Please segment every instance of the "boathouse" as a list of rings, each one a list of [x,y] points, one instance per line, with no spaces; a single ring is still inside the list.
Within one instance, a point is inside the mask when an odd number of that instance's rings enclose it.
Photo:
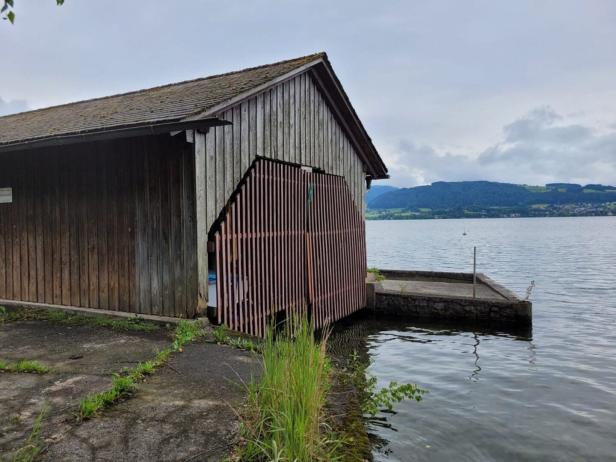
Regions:
[[[324,53],[263,66],[149,89],[0,117],[0,305],[12,303],[82,308],[165,317],[193,318],[205,313],[237,330],[259,335],[270,318],[296,310],[308,310],[318,327],[365,307],[366,258],[364,224],[364,194],[372,179],[387,178],[387,171]]]

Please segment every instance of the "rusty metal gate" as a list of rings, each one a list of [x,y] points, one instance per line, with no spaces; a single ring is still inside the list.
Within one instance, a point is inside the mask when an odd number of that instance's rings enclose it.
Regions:
[[[261,337],[270,321],[282,318],[292,312],[299,313],[307,311],[316,328],[321,328],[358,310],[366,305],[365,275],[366,270],[365,226],[363,216],[357,208],[343,177],[317,173],[297,167],[258,158],[230,204],[215,233],[217,282],[216,287],[217,321],[232,329]]]

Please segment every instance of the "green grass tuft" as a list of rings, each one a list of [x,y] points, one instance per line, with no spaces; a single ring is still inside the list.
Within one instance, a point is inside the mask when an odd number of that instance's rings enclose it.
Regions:
[[[34,360],[29,360],[24,359],[14,362],[10,362],[0,361],[0,371],[4,372],[21,373],[25,373],[44,374],[49,372],[50,368],[44,365],[39,362]]]
[[[380,270],[381,269],[375,268],[370,268],[366,271],[369,273],[374,275],[377,282],[378,281],[379,282],[384,280],[386,279],[385,277]]]
[[[137,382],[154,373],[156,369],[164,365],[169,359],[172,352],[177,351],[182,351],[185,344],[196,339],[203,334],[203,327],[200,322],[191,322],[183,320],[178,325],[174,333],[174,339],[172,345],[158,352],[153,360],[142,362],[138,364],[133,368],[124,370],[123,375],[114,375],[113,380],[112,388],[99,393],[92,394],[87,396],[80,402],[79,411],[79,419],[84,420],[91,418],[103,410],[128,397],[134,393]]]
[[[102,410],[129,396],[134,392],[136,379],[131,376],[124,376],[114,375],[113,380],[112,388],[99,393],[88,395],[80,402],[79,415],[80,419],[84,420],[90,418]]]
[[[185,344],[196,339],[204,334],[201,322],[197,321],[191,321],[181,320],[176,327],[174,334],[173,349],[176,351],[182,351]]]
[[[326,340],[319,342],[315,340],[312,327],[306,319],[294,323],[293,338],[287,335],[275,337],[271,329],[267,333],[262,349],[263,372],[260,380],[252,382],[249,386],[249,413],[243,425],[243,431],[246,444],[241,450],[240,459],[249,461],[276,460],[285,460],[301,462],[337,459],[336,451],[339,446],[328,427],[324,423],[324,408],[331,378],[331,366],[326,354]]]
[[[221,344],[226,344],[228,340],[229,336],[228,330],[225,325],[220,325],[215,328],[213,332],[213,336],[216,343]]]
[[[153,361],[154,364],[156,368],[158,368],[165,364],[168,360],[172,352],[171,346],[166,348],[158,352]]]
[[[34,462],[43,450],[43,443],[41,435],[42,422],[47,412],[47,404],[45,404],[39,414],[36,418],[31,432],[23,446],[15,452],[10,460],[13,462]]]
[[[257,341],[237,335],[230,335],[229,330],[223,325],[216,327],[213,332],[214,341],[218,344],[231,346],[243,350],[255,352],[261,352],[261,345]]]

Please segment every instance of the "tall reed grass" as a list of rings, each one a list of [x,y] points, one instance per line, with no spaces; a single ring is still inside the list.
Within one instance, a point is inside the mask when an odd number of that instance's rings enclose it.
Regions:
[[[262,350],[262,377],[249,385],[249,413],[244,422],[244,434],[246,442],[241,454],[241,460],[260,461],[303,461],[336,460],[335,455],[338,445],[324,421],[324,408],[331,378],[331,366],[326,353],[326,337],[320,341],[316,340],[311,323],[305,318],[289,321],[284,333],[276,335],[269,328]]]

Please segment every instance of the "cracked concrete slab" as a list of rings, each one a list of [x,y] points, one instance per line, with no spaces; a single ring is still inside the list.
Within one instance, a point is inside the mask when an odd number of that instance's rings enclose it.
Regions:
[[[88,394],[110,387],[112,374],[152,357],[171,342],[170,333],[164,330],[152,333],[119,332],[104,328],[85,326],[69,326],[42,321],[12,322],[0,327],[0,360],[35,359],[52,368],[52,372],[42,375],[0,373],[0,454],[5,454],[20,446],[29,434],[34,420],[46,403],[50,410],[43,422],[42,433],[46,448],[40,459],[49,461],[66,460],[85,461],[222,460],[236,443],[239,425],[236,410],[240,408],[246,395],[246,385],[259,369],[259,362],[253,354],[227,347],[206,343],[194,343],[186,346],[183,353],[173,354],[169,363],[139,385],[135,394],[92,420],[78,423],[75,417],[79,400]]]

